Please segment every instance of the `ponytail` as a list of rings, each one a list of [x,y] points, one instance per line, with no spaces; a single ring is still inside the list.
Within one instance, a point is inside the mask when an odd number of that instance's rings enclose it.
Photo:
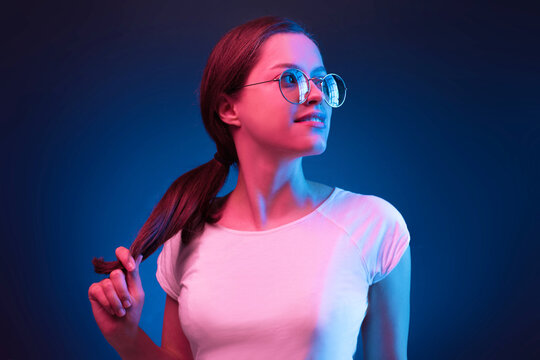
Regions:
[[[233,138],[228,125],[222,121],[217,111],[222,94],[237,95],[259,58],[261,46],[271,36],[278,33],[302,33],[317,43],[300,25],[289,19],[272,16],[266,16],[248,22],[232,29],[216,44],[207,61],[200,85],[200,102],[201,116],[206,130],[216,145],[218,152],[212,160],[184,174],[175,180],[158,203],[141,229],[130,248],[131,255],[136,259],[141,253],[144,260],[170,238],[182,230],[181,236],[182,244],[186,245],[203,231],[205,223],[214,223],[219,221],[226,198],[215,199],[227,178],[231,164],[239,164],[238,156]],[[106,262],[101,258],[92,260],[96,273],[108,274],[112,271],[123,266],[119,261]]]
[[[214,158],[210,161],[184,174],[174,181],[157,204],[140,230],[130,248],[130,254],[136,259],[141,253],[144,260],[157,250],[160,246],[182,229],[181,238],[182,244],[186,245],[203,231],[205,223],[214,223],[220,220],[223,202],[217,203],[216,198],[219,191],[223,186],[229,173],[229,166],[225,165]],[[109,274],[115,269],[124,268],[119,260],[107,262],[100,258],[94,258],[92,262],[96,273]]]

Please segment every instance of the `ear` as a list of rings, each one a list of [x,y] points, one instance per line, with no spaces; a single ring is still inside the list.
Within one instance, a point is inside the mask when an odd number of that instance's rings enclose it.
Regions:
[[[239,127],[242,125],[238,117],[238,113],[236,105],[234,99],[228,95],[222,94],[218,102],[218,114],[223,122],[227,124]]]

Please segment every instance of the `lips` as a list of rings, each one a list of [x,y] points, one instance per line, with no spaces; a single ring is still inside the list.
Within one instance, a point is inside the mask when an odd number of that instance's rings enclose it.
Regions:
[[[325,115],[322,113],[318,112],[315,112],[308,114],[301,117],[293,121],[295,122],[299,122],[308,121],[314,119],[321,121],[323,123],[325,123]]]

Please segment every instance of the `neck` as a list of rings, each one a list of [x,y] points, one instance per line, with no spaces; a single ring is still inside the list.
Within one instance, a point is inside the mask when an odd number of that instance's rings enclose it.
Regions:
[[[231,193],[227,201],[225,214],[227,214],[228,222],[234,222],[235,227],[263,230],[270,227],[274,224],[289,218],[299,217],[298,214],[308,211],[317,205],[320,197],[314,183],[305,179],[302,167],[302,157],[286,160],[265,159],[259,155],[250,159],[240,159],[238,181],[236,187]]]

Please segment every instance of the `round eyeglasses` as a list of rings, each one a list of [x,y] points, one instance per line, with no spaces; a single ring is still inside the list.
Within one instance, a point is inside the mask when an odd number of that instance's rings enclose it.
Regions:
[[[274,81],[279,81],[279,85],[282,96],[289,102],[293,104],[303,104],[307,99],[311,89],[310,79],[321,91],[324,99],[327,104],[334,108],[340,107],[344,103],[347,89],[343,80],[339,75],[333,73],[325,75],[324,77],[316,77],[310,78],[300,69],[291,68],[283,71],[279,78],[261,82],[245,85],[241,87],[251,86]]]

